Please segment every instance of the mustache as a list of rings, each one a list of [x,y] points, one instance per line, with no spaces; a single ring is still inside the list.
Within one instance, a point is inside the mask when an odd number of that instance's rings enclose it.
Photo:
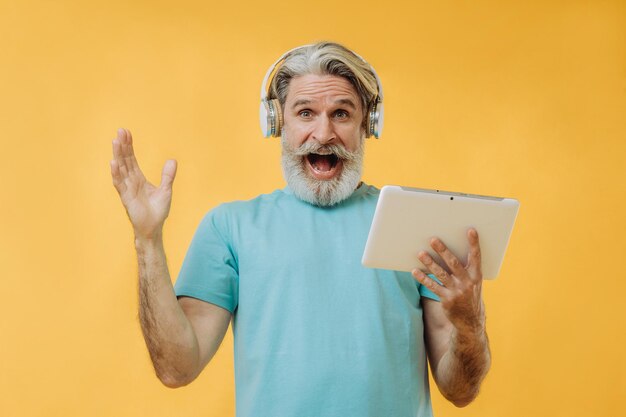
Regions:
[[[337,157],[345,161],[353,161],[358,160],[360,153],[358,149],[353,152],[348,151],[345,147],[335,144],[330,144],[322,145],[315,141],[309,141],[304,143],[300,146],[294,149],[290,149],[292,154],[298,156],[305,156],[312,153],[323,155],[328,155],[333,154]]]

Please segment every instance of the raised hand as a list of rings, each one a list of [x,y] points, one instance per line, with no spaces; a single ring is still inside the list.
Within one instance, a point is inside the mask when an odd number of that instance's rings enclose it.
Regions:
[[[160,236],[164,222],[168,215],[171,206],[172,186],[176,173],[177,164],[175,160],[167,160],[163,168],[161,182],[158,187],[148,182],[139,167],[133,149],[131,132],[125,129],[118,129],[117,138],[113,140],[113,159],[110,163],[113,184],[118,192],[134,229],[135,237],[139,239],[151,239]]]
[[[433,291],[440,299],[442,308],[450,321],[459,331],[481,331],[484,327],[484,307],[481,294],[482,286],[481,257],[478,234],[475,229],[470,229],[467,234],[470,245],[470,250],[466,264],[462,263],[445,245],[441,240],[434,237],[431,241],[431,246],[445,262],[445,266],[437,264],[427,252],[423,251],[418,254],[418,258],[431,273],[439,280],[441,284],[436,282],[419,269],[413,270],[413,276],[421,283]]]

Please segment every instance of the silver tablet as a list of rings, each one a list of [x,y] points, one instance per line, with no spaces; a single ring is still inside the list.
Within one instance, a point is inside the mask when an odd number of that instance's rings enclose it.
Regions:
[[[395,186],[384,186],[381,191],[362,260],[364,266],[374,268],[389,269],[409,272],[416,268],[425,269],[417,257],[418,252],[425,249],[438,261],[442,262],[431,247],[429,242],[432,237],[439,237],[462,262],[466,261],[469,250],[467,231],[472,226],[478,231],[481,251],[483,279],[495,279],[499,273],[519,207],[519,202],[515,199]]]

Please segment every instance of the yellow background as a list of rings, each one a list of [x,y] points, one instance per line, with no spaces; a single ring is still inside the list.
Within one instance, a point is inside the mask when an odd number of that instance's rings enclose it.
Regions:
[[[2,274],[0,313],[0,416],[234,416],[234,392],[231,331],[214,360],[195,383],[177,391],[162,387],[153,374],[137,321],[136,270],[131,228],[109,178],[110,142],[119,126],[133,131],[139,160],[148,176],[158,181],[164,160],[175,157],[179,162],[172,210],[164,234],[171,272],[176,277],[189,242],[203,213],[220,202],[248,198],[283,186],[277,140],[262,140],[257,121],[259,87],[267,67],[286,49],[323,38],[342,42],[368,59],[383,79],[387,126],[381,141],[368,140],[364,180],[378,186],[390,183],[516,197],[522,205],[499,280],[484,284],[494,365],[475,404],[459,411],[432,392],[437,416],[625,416],[626,368],[625,180],[626,130],[626,1],[332,1],[300,2],[116,1],[0,1],[0,262]]]

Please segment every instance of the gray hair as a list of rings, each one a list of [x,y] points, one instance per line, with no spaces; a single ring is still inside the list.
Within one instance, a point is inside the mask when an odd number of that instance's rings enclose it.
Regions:
[[[289,86],[292,78],[309,74],[339,76],[345,78],[352,84],[360,98],[365,117],[370,104],[379,94],[376,78],[369,64],[353,52],[340,44],[329,42],[320,42],[296,49],[288,54],[272,78],[269,90],[269,98],[277,98],[283,108],[284,106]]]

